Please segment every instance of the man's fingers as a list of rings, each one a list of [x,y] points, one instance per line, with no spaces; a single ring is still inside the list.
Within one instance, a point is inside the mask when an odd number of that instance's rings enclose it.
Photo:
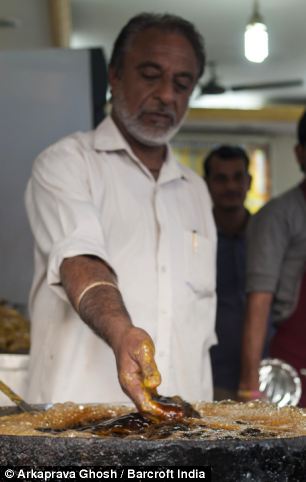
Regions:
[[[122,343],[117,360],[119,380],[124,392],[133,400],[140,412],[153,413],[160,412],[160,408],[152,398],[161,382],[161,377],[154,359],[155,350],[153,341],[145,331],[131,326],[131,328],[125,337],[124,343]]]
[[[141,344],[138,351],[136,353],[136,359],[141,369],[143,377],[143,384],[145,388],[150,389],[154,389],[161,384],[161,377],[156,364],[154,357],[155,350],[153,344],[150,340],[146,339]]]
[[[141,376],[139,370],[135,371],[127,371],[121,372],[120,377],[120,381],[121,385],[125,392],[134,402],[137,408],[141,412],[150,412],[152,409],[152,402],[151,395],[148,389],[144,387],[144,383]]]

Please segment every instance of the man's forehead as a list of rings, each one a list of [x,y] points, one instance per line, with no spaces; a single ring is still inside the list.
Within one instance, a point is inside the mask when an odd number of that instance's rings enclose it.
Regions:
[[[154,28],[149,28],[141,32],[138,32],[131,40],[131,42],[126,53],[142,56],[149,59],[153,56],[169,57],[175,56],[179,59],[192,59],[196,64],[197,60],[193,47],[187,38],[179,32],[165,31]]]
[[[217,156],[213,156],[211,159],[211,165],[217,170],[224,170],[229,171],[235,169],[235,170],[240,169],[245,169],[245,162],[243,158],[239,157],[224,158]]]

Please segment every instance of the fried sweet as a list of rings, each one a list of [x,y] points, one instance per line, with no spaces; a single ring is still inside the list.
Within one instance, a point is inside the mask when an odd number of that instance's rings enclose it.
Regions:
[[[22,316],[15,308],[11,307],[4,301],[0,301],[0,353],[28,353],[30,346],[30,322]]]

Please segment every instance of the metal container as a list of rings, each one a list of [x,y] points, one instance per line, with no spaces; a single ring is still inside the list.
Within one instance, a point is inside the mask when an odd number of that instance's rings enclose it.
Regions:
[[[274,403],[281,407],[288,405],[296,406],[299,402],[301,395],[301,380],[296,370],[289,364],[279,359],[272,359],[268,358],[261,361],[259,372],[259,388],[260,390],[270,402]]]

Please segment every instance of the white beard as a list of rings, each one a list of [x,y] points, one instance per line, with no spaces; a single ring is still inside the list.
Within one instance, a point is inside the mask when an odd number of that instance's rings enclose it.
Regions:
[[[148,146],[162,146],[169,142],[174,136],[180,128],[184,119],[183,117],[179,123],[176,123],[176,115],[171,111],[164,109],[167,114],[169,113],[173,119],[173,126],[168,127],[156,125],[144,125],[141,121],[140,116],[142,112],[139,112],[135,114],[130,114],[126,105],[125,99],[122,92],[117,92],[116,96],[112,101],[112,107],[117,117],[131,136],[141,143]]]

